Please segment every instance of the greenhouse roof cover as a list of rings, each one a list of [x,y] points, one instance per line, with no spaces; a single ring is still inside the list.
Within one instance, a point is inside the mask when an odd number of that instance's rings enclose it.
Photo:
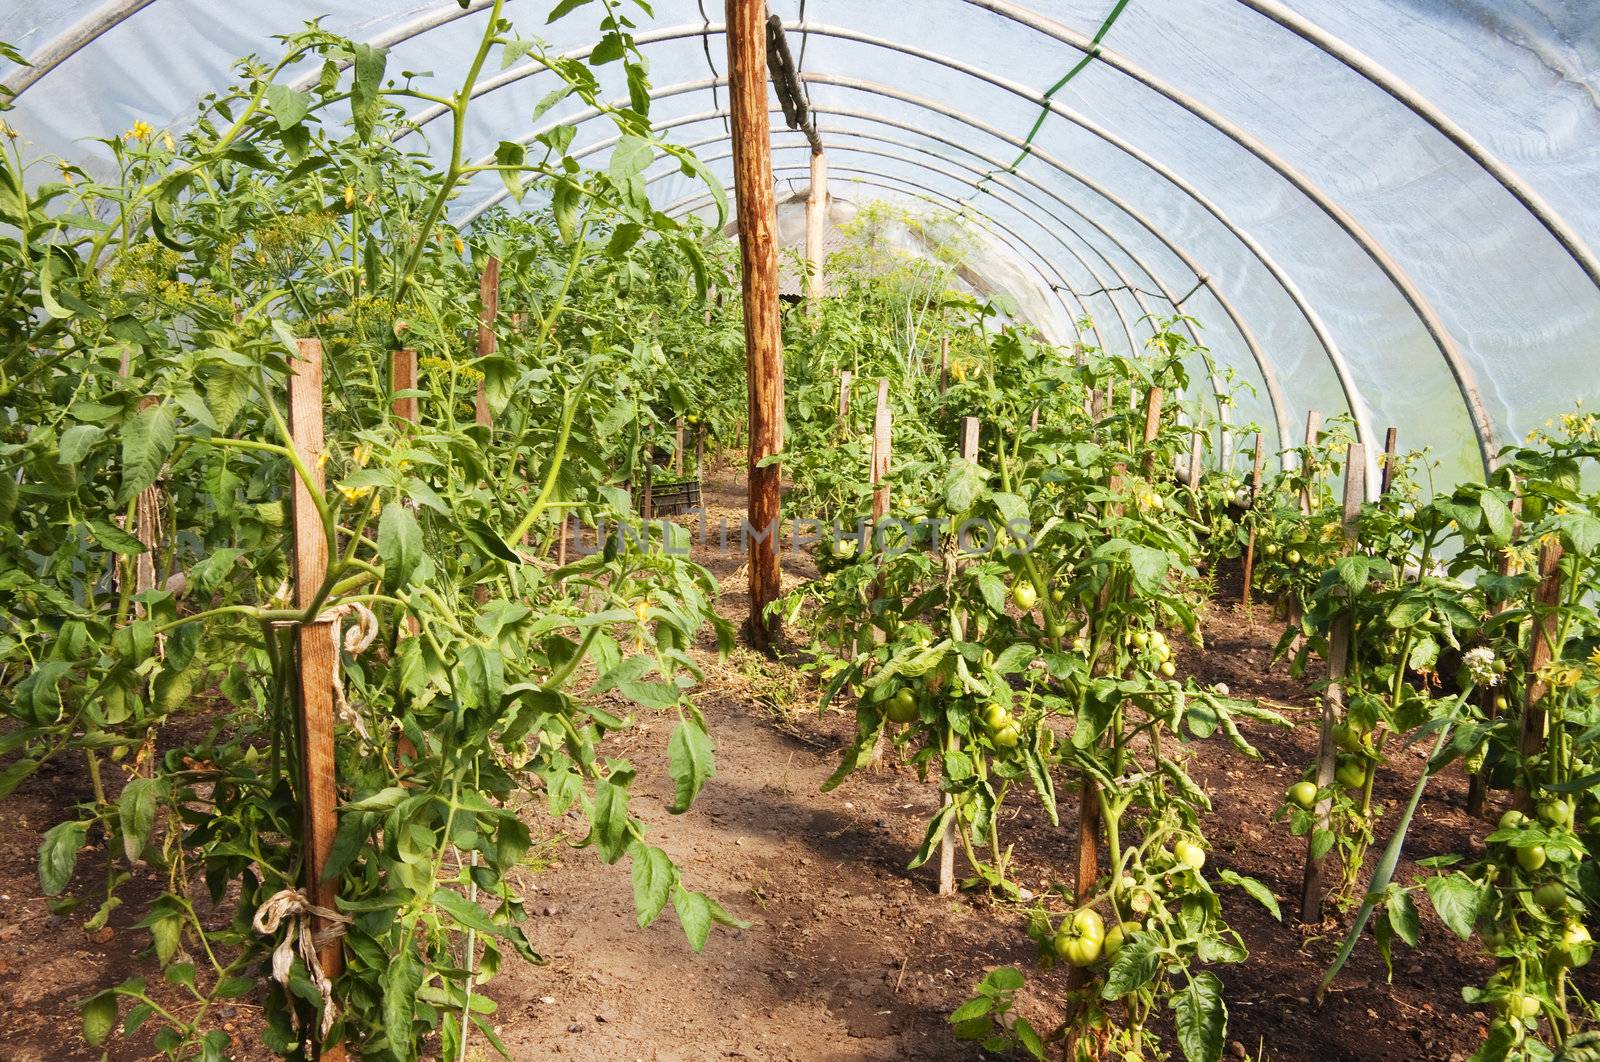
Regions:
[[[1005,267],[1058,335],[1087,313],[1108,350],[1143,342],[1146,314],[1192,313],[1219,366],[1234,369],[1257,393],[1239,415],[1258,419],[1289,446],[1304,412],[1351,413],[1369,444],[1397,424],[1407,445],[1434,447],[1451,478],[1480,470],[1486,456],[1600,387],[1600,4],[1581,0],[1093,0],[1024,4],[1001,0],[770,0],[769,9],[783,21],[839,194],[886,195],[949,209],[965,203],[979,228],[1012,258]],[[236,57],[277,52],[275,37],[319,17],[324,28],[389,49],[389,71],[429,71],[448,86],[468,63],[491,4],[450,0],[281,0],[222,4],[201,0],[9,0],[0,16],[0,35],[34,63],[2,70],[29,154],[55,153],[92,167],[103,137],[140,122],[183,123],[198,96],[226,84]],[[652,119],[671,139],[695,149],[722,179],[730,176],[722,7],[715,0],[655,0],[650,17],[631,9],[653,84]],[[480,79],[466,147],[474,159],[563,120],[581,123],[574,144],[602,163],[614,134],[571,101],[534,119],[552,76],[527,62]],[[597,42],[596,18],[579,13],[545,25],[553,0],[507,0],[504,13],[522,31],[583,56]],[[808,142],[774,119],[774,169],[784,197],[807,182]],[[705,206],[704,187],[665,162],[649,188],[661,207],[684,212]],[[490,173],[457,201],[457,220],[469,220],[505,194]],[[424,123],[419,134],[441,156],[449,135]],[[626,97],[615,66],[608,92]]]

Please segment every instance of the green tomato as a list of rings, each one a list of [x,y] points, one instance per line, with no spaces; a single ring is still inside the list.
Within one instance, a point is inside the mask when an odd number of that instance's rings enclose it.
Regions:
[[[902,688],[893,695],[887,703],[886,715],[893,722],[902,724],[912,722],[918,718],[918,706],[914,694],[908,688]]]
[[[1103,954],[1108,959],[1112,958],[1120,949],[1126,938],[1139,931],[1140,927],[1138,923],[1129,921],[1116,923],[1107,931],[1103,945]]]
[[[1503,714],[1509,710],[1509,702],[1505,695],[1501,694],[1497,694],[1493,699],[1493,705],[1497,714]]]
[[[1015,605],[1023,612],[1031,612],[1037,604],[1038,593],[1031,583],[1025,580],[1019,580],[1012,588],[1011,596]]]
[[[1197,871],[1203,867],[1206,861],[1206,854],[1203,848],[1191,841],[1185,839],[1178,842],[1174,847],[1174,854],[1180,862]]]
[[[1083,968],[1093,964],[1101,958],[1105,937],[1104,923],[1095,911],[1085,909],[1076,912],[1064,922],[1053,938],[1052,945],[1056,955],[1075,967]]]
[[[1334,731],[1335,742],[1340,750],[1349,753],[1360,753],[1366,751],[1365,735],[1356,727],[1347,722],[1337,725]]]
[[[1176,673],[1176,668],[1173,662],[1169,660],[1164,660],[1159,665],[1158,669],[1161,675],[1167,678],[1173,678]]]
[[[1084,636],[1078,635],[1072,643],[1071,648],[1073,652],[1081,655],[1087,653],[1090,647],[1088,639]]]
[[[1294,549],[1290,549],[1286,555],[1285,559],[1289,565],[1298,565],[1302,559],[1300,552]]]
[[[1148,646],[1150,642],[1150,634],[1142,629],[1133,631],[1130,635],[1129,639],[1133,646],[1142,649]]]
[[[1053,603],[1060,604],[1065,600],[1066,595],[1064,590],[1058,587],[1051,591],[1050,596]]]
[[[1276,543],[1268,543],[1264,548],[1264,554],[1270,557],[1278,555],[1280,551],[1280,546]]]
[[[1516,860],[1520,868],[1525,872],[1533,873],[1543,867],[1548,859],[1544,847],[1535,845],[1527,847],[1521,847],[1516,850]]]
[[[835,538],[831,544],[831,552],[834,559],[845,560],[850,559],[855,555],[857,548],[856,540],[852,538]]]
[[[992,702],[984,708],[984,721],[987,728],[992,731],[997,731],[1010,723],[1011,716],[1008,710],[1002,705],[996,702]]]
[[[1339,763],[1336,773],[1336,778],[1339,784],[1345,788],[1352,790],[1359,789],[1364,786],[1366,777],[1365,766],[1361,760],[1354,758],[1346,758]]]
[[[1541,1004],[1535,996],[1519,991],[1512,991],[1505,997],[1508,1013],[1514,1019],[1529,1019],[1537,1017],[1540,1012]]]
[[[1537,905],[1547,910],[1552,910],[1565,906],[1567,899],[1566,888],[1558,882],[1547,882],[1535,888],[1532,898]],[[1524,849],[1519,851],[1528,851]]]
[[[1517,829],[1524,825],[1528,820],[1524,813],[1516,809],[1511,809],[1503,813],[1498,822],[1498,826],[1502,830]]]
[[[1314,782],[1308,781],[1301,781],[1290,786],[1287,792],[1287,799],[1294,804],[1306,810],[1312,809],[1315,805],[1318,792],[1318,788]]]
[[[1571,922],[1564,929],[1560,943],[1560,949],[1568,965],[1579,967],[1586,965],[1592,956],[1592,937],[1583,923]]]
[[[1547,824],[1558,826],[1570,826],[1573,814],[1571,805],[1564,801],[1558,800],[1539,801],[1536,811],[1539,818]]]
[[[1106,932],[1103,920],[1099,914],[1093,910],[1085,908],[1077,911],[1072,915],[1070,923],[1074,931],[1080,935],[1101,941],[1105,940]]]
[[[1021,735],[1020,730],[1015,721],[1011,721],[994,732],[991,739],[997,747],[1005,749],[1015,749],[1019,743]]]

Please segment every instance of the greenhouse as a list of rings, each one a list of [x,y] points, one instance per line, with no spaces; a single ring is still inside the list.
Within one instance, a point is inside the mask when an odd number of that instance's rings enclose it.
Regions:
[[[0,1054],[13,1059],[1393,1059],[1600,1060],[1600,871],[1600,8],[1573,0],[452,0],[201,3],[196,0],[7,0],[0,15],[0,805],[14,824],[0,854]]]

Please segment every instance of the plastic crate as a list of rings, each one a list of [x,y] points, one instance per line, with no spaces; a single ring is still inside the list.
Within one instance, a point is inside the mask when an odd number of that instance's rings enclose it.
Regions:
[[[651,490],[652,514],[656,517],[679,515],[697,509],[701,503],[701,483],[699,478],[674,482],[662,482],[653,484]],[[636,506],[642,513],[644,501],[643,491],[636,498]]]

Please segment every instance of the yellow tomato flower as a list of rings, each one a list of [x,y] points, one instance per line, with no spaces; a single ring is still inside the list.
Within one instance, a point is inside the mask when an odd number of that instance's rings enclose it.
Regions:
[[[124,134],[124,138],[131,141],[146,142],[150,139],[154,132],[153,127],[147,122],[141,119],[135,122],[128,132]]]
[[[176,152],[176,144],[170,132],[162,132],[162,143],[165,149],[169,152]]]
[[[353,207],[356,199],[356,191],[353,185],[346,185],[343,190],[343,199],[345,207],[348,209]]]

